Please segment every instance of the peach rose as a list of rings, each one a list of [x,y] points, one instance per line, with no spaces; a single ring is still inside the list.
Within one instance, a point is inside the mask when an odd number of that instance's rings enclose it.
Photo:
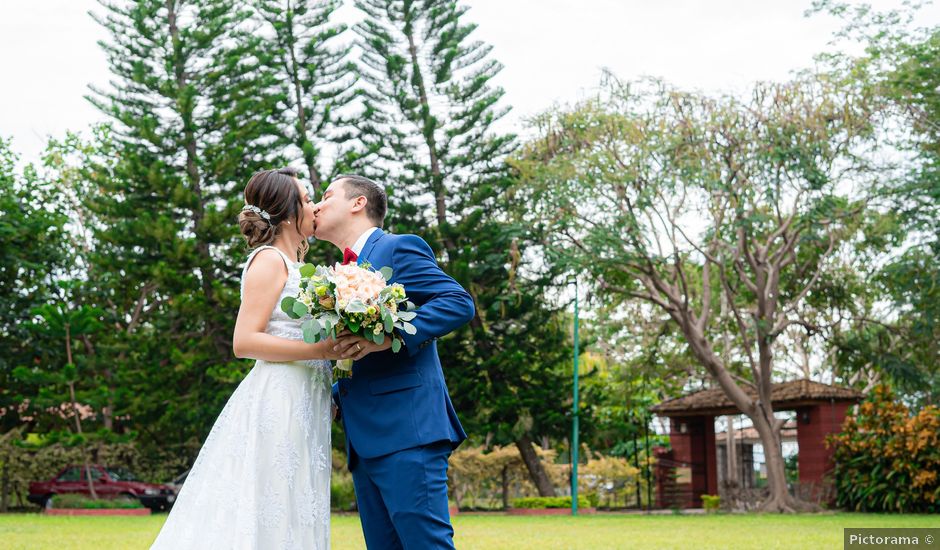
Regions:
[[[354,300],[359,300],[363,302],[368,302],[376,299],[381,291],[387,285],[384,279],[379,273],[367,270],[352,264],[343,265],[338,263],[333,269],[333,281],[336,286],[336,298],[341,303],[347,303]]]

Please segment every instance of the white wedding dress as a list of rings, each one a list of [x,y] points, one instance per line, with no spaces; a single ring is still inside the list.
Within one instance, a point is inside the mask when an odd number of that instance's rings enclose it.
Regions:
[[[227,402],[209,434],[162,529],[151,548],[157,550],[210,549],[226,550],[237,549],[255,550],[328,549],[330,536],[331,414],[331,366],[329,361],[319,360],[279,363],[258,360]],[[302,339],[300,321],[289,318],[280,308],[280,301],[287,295],[295,296],[299,289],[299,266],[274,247],[264,246],[250,252],[242,274],[242,292],[244,288],[244,274],[255,255],[262,249],[273,248],[282,256],[288,269],[288,279],[266,327],[267,334],[293,339]]]

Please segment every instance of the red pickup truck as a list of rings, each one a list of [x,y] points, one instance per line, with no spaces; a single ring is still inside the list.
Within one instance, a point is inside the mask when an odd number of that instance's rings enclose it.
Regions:
[[[155,511],[168,509],[174,503],[176,492],[168,485],[146,483],[139,480],[128,471],[122,468],[110,468],[99,465],[93,465],[89,467],[94,479],[95,491],[100,498],[130,497],[139,499],[143,505]],[[50,481],[30,483],[28,500],[43,507],[53,495],[67,493],[78,493],[89,495],[88,484],[82,466],[71,465],[64,468]]]

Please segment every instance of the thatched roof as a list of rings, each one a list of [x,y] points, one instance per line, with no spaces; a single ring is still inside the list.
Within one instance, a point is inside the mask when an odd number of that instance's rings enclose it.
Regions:
[[[771,398],[774,410],[787,410],[808,405],[838,401],[857,401],[861,399],[861,393],[853,389],[825,384],[805,379],[772,384]],[[668,400],[652,407],[651,410],[661,416],[687,416],[740,414],[741,412],[727,397],[721,387],[692,393],[688,395]],[[744,388],[748,394],[756,398],[756,391],[750,388]]]

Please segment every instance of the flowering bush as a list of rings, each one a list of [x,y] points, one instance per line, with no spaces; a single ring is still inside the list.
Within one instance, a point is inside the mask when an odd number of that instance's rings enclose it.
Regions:
[[[842,433],[830,437],[826,443],[834,447],[834,464],[833,475],[837,491],[837,505],[858,511],[921,512],[940,512],[940,408],[930,405],[913,415],[907,407],[896,399],[888,387],[881,386],[876,388],[868,400],[860,405],[856,415],[845,420]]]
[[[494,509],[509,504],[512,499],[537,495],[537,490],[517,448],[513,445],[504,447],[495,446],[491,449],[464,445],[453,453],[449,461],[449,482],[450,493],[461,507]],[[623,491],[634,491],[636,480],[641,482],[643,494],[646,494],[645,482],[637,469],[624,458],[606,456],[586,450],[583,455],[588,461],[579,465],[579,498],[586,498],[589,503],[583,507],[612,507],[619,496],[626,502]],[[556,488],[562,490],[570,485],[570,464],[558,463],[556,451],[534,447],[544,470]]]

